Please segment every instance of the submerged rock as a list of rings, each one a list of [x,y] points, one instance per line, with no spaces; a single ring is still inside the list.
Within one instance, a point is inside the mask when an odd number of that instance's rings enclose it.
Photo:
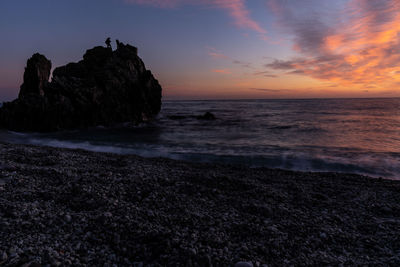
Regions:
[[[161,87],[150,71],[146,69],[144,64],[137,54],[137,47],[120,43],[117,50],[113,51],[109,48],[101,47],[96,47],[87,51],[79,63],[70,63],[54,70],[51,83],[48,82],[52,63],[43,55],[35,54],[28,60],[24,75],[24,81],[17,99],[9,103],[5,103],[0,109],[0,127],[20,131],[53,131],[63,129],[85,128],[100,125],[107,126],[120,123],[129,122],[136,124],[150,119],[159,113],[161,106]]]

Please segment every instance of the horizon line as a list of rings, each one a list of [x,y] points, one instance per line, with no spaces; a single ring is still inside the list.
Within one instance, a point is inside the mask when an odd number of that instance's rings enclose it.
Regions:
[[[166,99],[162,100],[167,102],[172,101],[240,101],[247,100],[245,101],[258,100],[318,100],[316,99],[324,100],[333,99],[331,100],[338,99],[389,99],[400,99],[400,96],[390,97],[381,97],[377,96],[379,97],[322,97],[294,98],[219,98],[199,99]]]
[[[378,96],[374,97],[303,97],[285,98],[287,97],[279,98],[197,98],[199,99],[193,98],[186,98],[188,99],[180,98],[165,98],[161,100],[166,102],[171,101],[242,101],[247,100],[245,101],[258,100],[314,100],[321,99],[319,100],[336,99],[395,99],[400,98],[400,96],[387,97],[383,96]],[[12,100],[0,100],[0,103],[4,103],[11,102],[17,99],[18,99],[18,97]]]

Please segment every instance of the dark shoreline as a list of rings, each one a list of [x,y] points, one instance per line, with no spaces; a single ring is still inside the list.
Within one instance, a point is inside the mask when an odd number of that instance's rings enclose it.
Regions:
[[[229,266],[239,261],[252,261],[254,266],[265,264],[274,266],[291,265],[400,265],[400,181],[371,178],[359,175],[332,173],[311,173],[264,169],[254,169],[238,166],[184,162],[161,158],[147,159],[132,155],[122,155],[75,150],[0,143],[0,265],[11,266],[26,264],[52,265],[123,266],[217,266]]]

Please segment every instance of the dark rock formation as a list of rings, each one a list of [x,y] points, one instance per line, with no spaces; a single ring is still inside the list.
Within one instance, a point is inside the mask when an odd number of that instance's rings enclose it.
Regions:
[[[161,106],[161,87],[150,71],[146,69],[144,63],[138,56],[136,47],[120,43],[119,48],[113,52],[110,48],[96,47],[87,51],[80,62],[67,64],[54,70],[51,83],[48,82],[51,66],[51,62],[42,55],[36,54],[28,61],[24,76],[24,81],[18,98],[12,102],[4,104],[0,111],[0,127],[20,131],[53,131],[63,129],[83,128],[100,125],[108,126],[119,123],[130,122],[136,124],[150,119],[159,113]]]
[[[44,96],[44,90],[45,86],[47,86],[49,79],[52,65],[50,61],[44,56],[38,53],[36,53],[28,60],[27,65],[25,69],[24,76],[24,82],[20,90],[19,96],[20,98],[30,94],[34,94]]]

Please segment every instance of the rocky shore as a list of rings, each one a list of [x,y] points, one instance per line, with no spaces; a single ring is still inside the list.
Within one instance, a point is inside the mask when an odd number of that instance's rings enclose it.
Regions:
[[[246,167],[188,163],[164,159],[147,159],[131,155],[119,155],[24,145],[13,145],[0,143],[0,266],[7,266],[203,266],[242,266],[343,265],[400,265],[400,182],[334,173],[305,173],[265,169],[250,169]]]
[[[161,108],[162,87],[138,55],[138,48],[117,41],[117,50],[112,50],[109,38],[106,47],[98,46],[88,50],[80,61],[55,68],[51,75],[52,62],[44,56],[38,53],[34,54],[27,62],[18,98],[11,102],[4,103],[0,108],[0,128],[23,132],[33,131],[38,132],[51,132],[66,129],[82,129],[101,125],[108,126],[129,123],[135,125],[152,119],[158,114]]]

